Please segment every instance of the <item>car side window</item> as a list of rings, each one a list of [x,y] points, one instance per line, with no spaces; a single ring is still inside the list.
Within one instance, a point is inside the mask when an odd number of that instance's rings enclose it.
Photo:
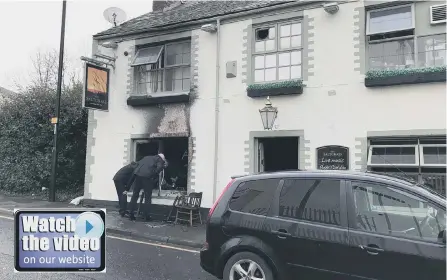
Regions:
[[[446,226],[446,211],[437,206],[429,201],[405,191],[392,186],[379,184],[368,182],[352,182],[355,214],[355,223],[354,228],[370,232],[385,234],[392,236],[433,241],[438,241],[442,232]]]
[[[283,217],[333,225],[340,225],[340,180],[324,179],[286,179],[281,191],[279,203],[279,215]]]
[[[267,215],[273,198],[279,184],[280,179],[265,179],[261,180],[256,180],[244,182],[239,185],[235,191],[229,203],[230,209],[237,211],[254,214],[261,215]]]

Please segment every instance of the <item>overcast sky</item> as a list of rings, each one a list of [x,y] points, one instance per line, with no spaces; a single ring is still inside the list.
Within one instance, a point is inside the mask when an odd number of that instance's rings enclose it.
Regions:
[[[0,0],[0,28],[1,32],[0,63],[0,86],[15,90],[15,81],[25,85],[31,69],[31,60],[38,51],[44,52],[59,48],[60,36],[60,28],[62,9],[62,1],[36,1]],[[125,11],[128,19],[136,17],[151,11],[152,0],[129,0],[121,1],[91,0],[73,0],[67,2],[67,9],[65,43],[65,51],[70,61],[77,67],[81,67],[79,56],[91,56],[92,35],[113,26],[104,19],[103,12],[107,7],[119,7]]]

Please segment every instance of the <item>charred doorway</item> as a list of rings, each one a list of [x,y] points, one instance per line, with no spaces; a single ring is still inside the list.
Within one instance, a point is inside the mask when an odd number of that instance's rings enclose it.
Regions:
[[[189,163],[188,157],[189,153],[188,137],[168,137],[164,138],[154,138],[142,140],[134,140],[134,160],[137,161],[146,156],[155,155],[159,153],[163,153],[168,163],[168,167],[161,173],[157,184],[158,188],[153,190],[153,196],[165,196],[176,195],[180,192],[187,192],[188,173]]]

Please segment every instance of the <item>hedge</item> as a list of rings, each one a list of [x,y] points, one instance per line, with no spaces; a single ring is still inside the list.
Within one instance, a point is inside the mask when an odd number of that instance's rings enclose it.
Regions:
[[[53,135],[53,125],[49,122],[55,111],[55,105],[56,91],[45,87],[34,86],[1,102],[0,107],[0,191],[5,193],[28,194],[39,192],[44,187],[48,188],[50,183]],[[83,84],[77,81],[69,87],[64,89],[61,98],[61,106],[59,123],[58,160],[58,168],[56,186],[58,192],[78,193],[82,191],[84,180],[87,125],[87,111],[81,107]]]

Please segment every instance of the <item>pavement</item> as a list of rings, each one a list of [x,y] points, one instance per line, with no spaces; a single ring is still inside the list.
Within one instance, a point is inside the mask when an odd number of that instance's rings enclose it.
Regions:
[[[186,225],[177,225],[170,223],[159,221],[155,221],[147,222],[138,220],[134,222],[125,217],[125,218],[120,217],[117,210],[107,210],[106,225],[106,233],[121,236],[125,238],[143,241],[147,241],[184,246],[199,249],[204,244],[206,231],[204,225],[199,225],[191,227]],[[82,208],[82,206],[73,205],[66,202],[52,202],[20,197],[12,197],[0,195],[0,214],[5,215],[12,215],[15,208],[21,209],[26,208]]]
[[[108,233],[107,237],[106,266],[106,273],[87,273],[83,274],[79,273],[67,274],[44,273],[22,274],[14,273],[14,222],[11,216],[0,217],[0,279],[10,280],[26,280],[30,279],[41,280],[90,280],[94,279],[103,280],[138,280],[142,279],[157,280],[218,280],[202,270],[199,264],[199,255],[197,250],[178,246],[170,246],[166,245],[126,239]]]

